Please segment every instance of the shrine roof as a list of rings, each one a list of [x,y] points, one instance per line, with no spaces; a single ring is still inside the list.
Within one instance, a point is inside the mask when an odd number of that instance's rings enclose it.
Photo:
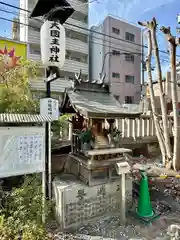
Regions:
[[[71,107],[71,112],[69,108],[69,113],[74,113],[72,111],[73,109],[74,111],[75,112],[79,112],[83,115],[87,117],[96,118],[118,118],[126,116],[131,116],[134,118],[135,116],[139,116],[143,113],[138,109],[129,109],[124,107],[115,99],[113,95],[107,92],[99,91],[90,91],[87,89],[79,90],[81,89],[74,91],[72,90],[66,91],[63,103],[62,102],[61,111],[63,113],[67,113],[67,107]]]

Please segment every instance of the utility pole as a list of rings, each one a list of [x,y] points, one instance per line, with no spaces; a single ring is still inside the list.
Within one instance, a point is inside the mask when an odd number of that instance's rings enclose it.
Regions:
[[[141,48],[142,56],[142,85],[144,88],[144,78],[145,68],[144,53],[144,37],[143,32],[142,30],[141,39],[141,43],[142,47],[141,45],[142,50]]]

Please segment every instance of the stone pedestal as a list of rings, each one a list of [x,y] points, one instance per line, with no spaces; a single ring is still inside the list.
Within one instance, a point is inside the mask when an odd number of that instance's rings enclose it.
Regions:
[[[60,225],[62,229],[67,229],[73,227],[77,227],[86,222],[94,220],[99,219],[109,214],[115,213],[119,213],[123,212],[121,208],[123,205],[121,199],[121,182],[119,178],[111,182],[90,187],[81,182],[77,180],[71,175],[67,174],[56,178],[53,182],[53,188],[55,203],[55,210],[56,218]],[[126,198],[126,207],[127,209],[132,200],[132,180],[127,176],[125,180],[126,184],[125,192]]]

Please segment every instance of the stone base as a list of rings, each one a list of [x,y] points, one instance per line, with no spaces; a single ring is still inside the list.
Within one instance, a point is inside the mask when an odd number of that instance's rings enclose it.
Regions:
[[[81,182],[71,175],[65,175],[65,174],[55,178],[53,182],[53,188],[55,204],[55,210],[56,218],[62,229],[65,229],[77,227],[87,222],[95,219],[99,219],[105,216],[114,212],[121,212],[121,206],[120,183],[120,179],[108,183],[90,187]],[[126,180],[126,205],[128,209],[131,204],[132,200],[132,180],[127,177]]]

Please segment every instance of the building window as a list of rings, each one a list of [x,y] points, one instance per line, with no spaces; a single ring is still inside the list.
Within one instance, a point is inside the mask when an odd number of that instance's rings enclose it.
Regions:
[[[36,26],[38,27],[29,26],[29,29],[33,31],[35,31],[39,33],[40,31],[40,27]]]
[[[115,78],[120,78],[120,73],[118,73],[112,72],[112,77]]]
[[[127,62],[131,62],[134,63],[134,55],[128,54],[125,55],[125,59]]]
[[[112,32],[115,34],[119,35],[120,33],[120,29],[113,27],[112,28]]]
[[[114,50],[112,50],[112,54],[118,56],[120,55],[120,51]]]
[[[128,104],[133,104],[134,102],[134,96],[125,96],[125,103]]]
[[[125,75],[125,81],[126,83],[130,83],[134,84],[134,76],[129,75]]]
[[[135,42],[135,35],[130,33],[126,32],[126,40],[128,41]]]
[[[32,45],[30,45],[30,52],[31,54],[40,55],[41,53],[40,48]]]

